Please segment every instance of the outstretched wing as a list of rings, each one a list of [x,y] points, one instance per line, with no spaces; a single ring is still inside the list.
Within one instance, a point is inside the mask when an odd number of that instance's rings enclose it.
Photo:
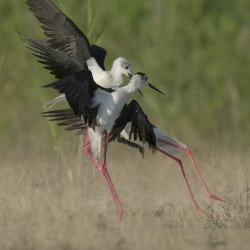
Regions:
[[[115,140],[119,138],[120,134],[130,121],[131,125],[129,133],[129,140],[138,141],[140,141],[144,143],[147,143],[149,147],[152,151],[156,151],[156,138],[153,129],[154,126],[150,123],[146,115],[143,111],[138,103],[134,100],[133,100],[126,106],[124,106],[123,110],[122,110],[120,115],[116,120],[114,125],[111,131],[109,141]]]
[[[141,154],[143,158],[144,156],[144,147],[143,147],[139,145],[134,142],[130,141],[126,139],[120,135],[117,138],[117,142],[131,147],[138,150]]]
[[[66,126],[68,127],[64,129],[70,131],[73,130],[79,130],[80,133],[85,133],[85,131],[87,127],[84,121],[79,118],[81,117],[76,116],[73,111],[73,110],[69,108],[67,109],[62,109],[44,112],[42,112],[42,115],[45,117],[50,118],[50,121],[56,121],[58,126]]]
[[[97,62],[100,63],[101,68],[105,66],[103,64],[106,53],[106,50],[98,46],[91,46],[87,38],[83,32],[77,27],[71,19],[70,19],[62,12],[49,0],[27,0],[26,2],[29,8],[36,18],[43,24],[42,27],[44,30],[44,34],[48,37],[47,41],[52,48],[57,49],[75,58],[80,64],[85,65],[87,59],[91,58],[91,51],[94,56],[98,58]]]
[[[104,91],[109,92],[113,92],[113,89],[108,89],[101,87],[95,83],[92,75],[91,71],[87,70],[83,70],[75,73],[57,81],[53,83],[43,86],[46,87],[51,87],[58,90],[60,94],[61,93],[65,94],[67,100],[75,115],[81,117],[85,123],[89,126],[94,128],[96,124],[96,118],[98,110],[98,106],[92,107],[92,97],[94,96],[94,92],[98,89],[102,89]]]
[[[58,90],[60,93],[64,93],[69,104],[73,111],[75,115],[81,117],[88,126],[95,126],[95,119],[98,111],[98,107],[91,107],[91,98],[93,97],[94,91],[98,88],[94,81],[91,72],[87,70],[83,71],[77,72],[71,75],[57,81],[51,84],[46,85],[43,87],[51,87]]]
[[[38,62],[43,64],[46,66],[43,68],[50,70],[51,74],[55,75],[56,78],[60,79],[74,73],[78,71],[85,70],[84,65],[80,64],[76,59],[69,55],[65,53],[50,47],[47,42],[35,40],[30,38],[26,38],[26,41],[28,45],[27,47],[33,52],[32,54],[38,58]]]
[[[41,114],[45,117],[49,118],[49,121],[56,121],[58,126],[67,126],[64,130],[71,131],[77,131],[77,134],[85,134],[87,126],[86,125],[79,117],[75,115],[72,109],[68,108],[69,109],[62,109],[44,112]],[[116,140],[120,143],[127,145],[136,149],[143,155],[144,155],[144,148],[141,146],[137,144],[126,139],[119,135]]]

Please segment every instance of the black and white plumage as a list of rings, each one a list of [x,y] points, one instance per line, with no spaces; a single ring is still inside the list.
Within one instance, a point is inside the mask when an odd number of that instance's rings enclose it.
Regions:
[[[75,115],[81,117],[88,126],[95,128],[96,122],[96,118],[98,110],[98,105],[93,106],[92,102],[92,98],[94,97],[95,92],[99,89],[105,92],[111,93],[115,90],[112,89],[104,88],[96,84],[92,77],[92,73],[88,70],[84,70],[75,73],[55,82],[51,84],[46,85],[43,87],[51,87],[58,90],[60,94],[61,93],[65,94],[67,100]]]
[[[81,129],[82,130],[87,129],[86,138],[85,151],[96,165],[107,182],[118,207],[119,212],[122,213],[122,208],[121,203],[112,183],[107,170],[106,163],[107,144],[109,139],[116,139],[120,142],[137,148],[142,152],[147,145],[153,152],[157,150],[167,155],[178,162],[180,166],[196,208],[203,211],[196,203],[186,179],[182,164],[179,159],[173,156],[181,150],[184,151],[189,155],[200,178],[209,196],[215,199],[221,200],[209,192],[201,176],[190,151],[185,145],[173,139],[150,124],[146,116],[136,102],[131,103],[120,112],[125,101],[130,98],[135,90],[135,85],[131,84],[127,87],[123,89],[112,90],[108,88],[119,87],[123,83],[124,75],[131,76],[132,66],[125,58],[119,58],[115,60],[110,71],[106,71],[104,67],[104,61],[106,54],[106,50],[98,46],[90,44],[85,34],[81,32],[79,28],[49,0],[26,0],[29,8],[42,24],[47,37],[47,41],[40,41],[28,38],[27,42],[30,48],[39,59],[51,73],[61,80],[49,86],[58,89],[60,93],[66,94],[66,98],[74,112],[74,116],[68,112],[66,120],[62,121],[60,125],[70,125],[69,130]],[[100,167],[98,163],[90,154],[88,144],[89,142],[91,146],[91,150],[95,157],[100,156],[101,142],[103,135],[105,139],[104,156],[104,161]],[[63,94],[45,105],[49,107],[66,99]],[[144,78],[144,83],[147,81],[144,74],[137,74],[137,77]],[[62,111],[59,116],[54,118],[58,120],[63,113]],[[56,113],[48,115],[53,117]],[[88,129],[90,132],[88,136]]]
[[[109,133],[114,125],[115,121],[127,100],[131,98],[136,91],[143,87],[148,86],[160,92],[160,91],[149,83],[145,74],[139,72],[134,75],[127,86],[114,89],[109,89],[98,86],[95,82],[90,71],[85,70],[76,73],[44,87],[52,87],[56,89],[61,93],[64,93],[69,104],[77,116],[81,117],[84,121],[91,129],[89,130],[91,139],[90,142],[91,150],[94,157],[101,157],[101,141],[104,130]]]
[[[74,74],[44,87],[52,87],[65,94],[66,98],[74,113],[87,126],[84,151],[86,154],[96,166],[108,184],[113,197],[116,203],[120,220],[123,214],[122,203],[117,194],[107,170],[106,162],[106,158],[108,146],[109,134],[126,101],[131,98],[136,91],[143,87],[148,86],[164,94],[149,83],[146,75],[142,73],[136,73],[131,79],[128,85],[114,89],[106,89],[97,85],[94,80],[90,71],[85,70]],[[96,158],[101,158],[102,142],[104,136],[104,144],[102,165],[100,166]],[[131,146],[136,144],[120,138],[121,141],[126,142]],[[75,126],[79,129],[79,123]],[[136,146],[140,150],[141,146]]]
[[[132,66],[129,61],[122,57],[117,58],[113,63],[111,70],[105,70],[104,62],[107,51],[99,46],[89,43],[88,39],[84,33],[62,12],[49,0],[27,0],[27,5],[36,18],[41,22],[44,33],[47,37],[46,41],[40,41],[29,38],[27,38],[28,47],[32,50],[34,55],[39,58],[39,62],[45,65],[46,69],[50,70],[53,75],[60,79],[75,72],[88,69],[92,72],[95,82],[99,85],[108,88],[118,87],[122,85],[124,80],[124,75],[131,77],[132,71]],[[65,101],[65,97],[61,95],[43,106],[50,107],[59,102]]]
[[[86,135],[86,131],[88,127],[84,121],[78,116],[77,117],[71,108],[65,108],[67,109],[62,109],[43,112],[42,113],[43,117],[48,117],[50,122],[51,121],[57,122],[58,127],[59,126],[66,126],[65,130],[68,131],[77,131],[75,135]],[[144,147],[137,144],[131,141],[126,139],[120,135],[116,135],[114,139],[111,140],[115,141],[115,140],[119,143],[124,144],[136,149],[143,155],[144,155]]]

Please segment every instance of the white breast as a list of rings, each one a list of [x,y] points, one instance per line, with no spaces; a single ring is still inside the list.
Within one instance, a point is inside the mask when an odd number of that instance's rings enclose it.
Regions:
[[[126,101],[127,101],[126,94],[122,93],[122,90],[120,89],[111,93],[99,89],[97,90],[96,90],[94,94],[94,98],[92,100],[92,106],[94,107],[99,106],[98,110],[97,121],[98,125],[102,126],[103,132],[105,129],[108,133],[109,132],[113,126],[115,121],[119,115],[121,110],[123,107]]]

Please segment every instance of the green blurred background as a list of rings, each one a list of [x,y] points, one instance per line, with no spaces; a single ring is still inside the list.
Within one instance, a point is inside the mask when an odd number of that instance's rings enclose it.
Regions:
[[[189,0],[185,1],[167,0],[146,1],[142,0],[94,0],[90,1],[80,0],[54,0],[53,2],[69,16],[88,36],[90,41],[106,48],[108,52],[106,68],[110,68],[113,60],[119,56],[125,57],[131,61],[135,72],[139,71],[147,73],[151,82],[167,94],[164,97],[149,89],[143,90],[144,98],[136,95],[137,99],[141,104],[152,122],[164,131],[194,148],[204,148],[208,145],[225,145],[235,150],[249,149],[250,117],[250,0]],[[24,1],[2,1],[0,3],[0,17],[1,21],[0,34],[0,73],[1,77],[0,92],[1,119],[0,124],[0,148],[13,152],[26,150],[37,145],[51,145],[55,138],[67,138],[73,135],[67,135],[61,129],[54,131],[52,136],[46,120],[40,116],[41,105],[57,94],[52,90],[42,89],[41,86],[53,81],[53,77],[36,62],[34,57],[28,51],[16,30],[34,38],[43,38],[42,31],[38,22],[28,10]]]

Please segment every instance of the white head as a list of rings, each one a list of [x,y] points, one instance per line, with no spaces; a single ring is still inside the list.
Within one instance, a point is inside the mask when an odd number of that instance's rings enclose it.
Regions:
[[[131,86],[131,90],[133,91],[138,90],[143,87],[146,87],[147,86],[159,92],[164,95],[164,93],[159,90],[151,84],[148,82],[148,78],[146,74],[139,72],[137,72],[131,79],[129,85]]]
[[[132,64],[126,59],[122,57],[117,58],[113,63],[112,70],[113,71],[115,71],[115,73],[128,76],[130,79],[132,76]]]

